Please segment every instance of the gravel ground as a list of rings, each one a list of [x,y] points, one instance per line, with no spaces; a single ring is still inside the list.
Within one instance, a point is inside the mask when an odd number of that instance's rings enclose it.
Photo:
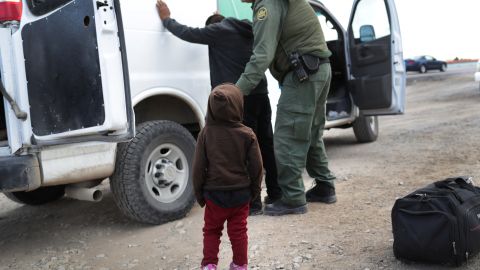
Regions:
[[[249,219],[249,247],[250,269],[439,269],[439,267],[399,262],[393,257],[390,212],[395,199],[435,180],[458,175],[480,175],[480,116],[480,92],[472,77],[473,71],[451,75],[417,76],[409,80],[406,115],[380,118],[380,138],[374,143],[357,145],[351,129],[327,131],[325,140],[332,168],[338,177],[337,187],[338,201],[335,205],[310,204],[308,215],[277,217],[257,216]],[[197,205],[184,220],[153,227],[135,223],[124,218],[118,211],[105,184],[105,199],[99,203],[80,202],[66,198],[48,205],[37,207],[22,206],[11,202],[0,194],[0,269],[97,269],[101,270],[126,269],[197,269],[201,258],[202,240],[203,211]],[[230,261],[231,253],[228,238],[222,237],[220,269],[225,269]],[[468,265],[458,269],[480,269],[480,255],[470,261]],[[311,179],[305,176],[306,187],[311,187]]]

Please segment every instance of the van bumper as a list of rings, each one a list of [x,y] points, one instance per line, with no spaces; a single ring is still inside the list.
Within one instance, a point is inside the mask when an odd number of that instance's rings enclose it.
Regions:
[[[0,192],[23,191],[33,190],[41,186],[41,171],[37,157],[33,155],[26,155],[22,156],[16,156],[0,157]]]

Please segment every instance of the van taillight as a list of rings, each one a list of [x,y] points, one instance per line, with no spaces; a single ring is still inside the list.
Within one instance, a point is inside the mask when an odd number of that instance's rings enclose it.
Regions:
[[[21,20],[22,12],[22,1],[20,0],[0,0],[0,22],[11,21],[19,21]]]

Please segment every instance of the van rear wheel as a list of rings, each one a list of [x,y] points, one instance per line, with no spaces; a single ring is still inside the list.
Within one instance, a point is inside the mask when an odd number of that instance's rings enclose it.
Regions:
[[[377,116],[364,116],[361,112],[360,115],[353,124],[353,130],[356,138],[358,142],[363,143],[373,142],[378,138],[379,128],[378,120]]]
[[[195,200],[192,179],[192,164],[195,147],[195,140],[189,132],[182,125],[169,121],[150,121],[138,125],[136,137],[128,143],[119,144],[115,171],[110,181],[111,189],[117,205],[125,215],[140,222],[152,224],[160,224],[184,217],[192,207]]]
[[[32,205],[40,205],[55,201],[63,197],[65,193],[65,186],[62,185],[60,186],[42,187],[32,191],[26,192],[27,191],[11,192],[5,192],[4,195],[8,198],[13,201],[21,204]]]

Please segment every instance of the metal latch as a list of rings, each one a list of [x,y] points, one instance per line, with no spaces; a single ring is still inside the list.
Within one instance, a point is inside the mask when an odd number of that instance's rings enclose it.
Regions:
[[[12,97],[6,90],[4,87],[2,82],[0,80],[0,92],[9,103],[11,107],[14,112],[16,117],[21,120],[26,120],[28,115],[27,113],[21,110],[16,102]]]

